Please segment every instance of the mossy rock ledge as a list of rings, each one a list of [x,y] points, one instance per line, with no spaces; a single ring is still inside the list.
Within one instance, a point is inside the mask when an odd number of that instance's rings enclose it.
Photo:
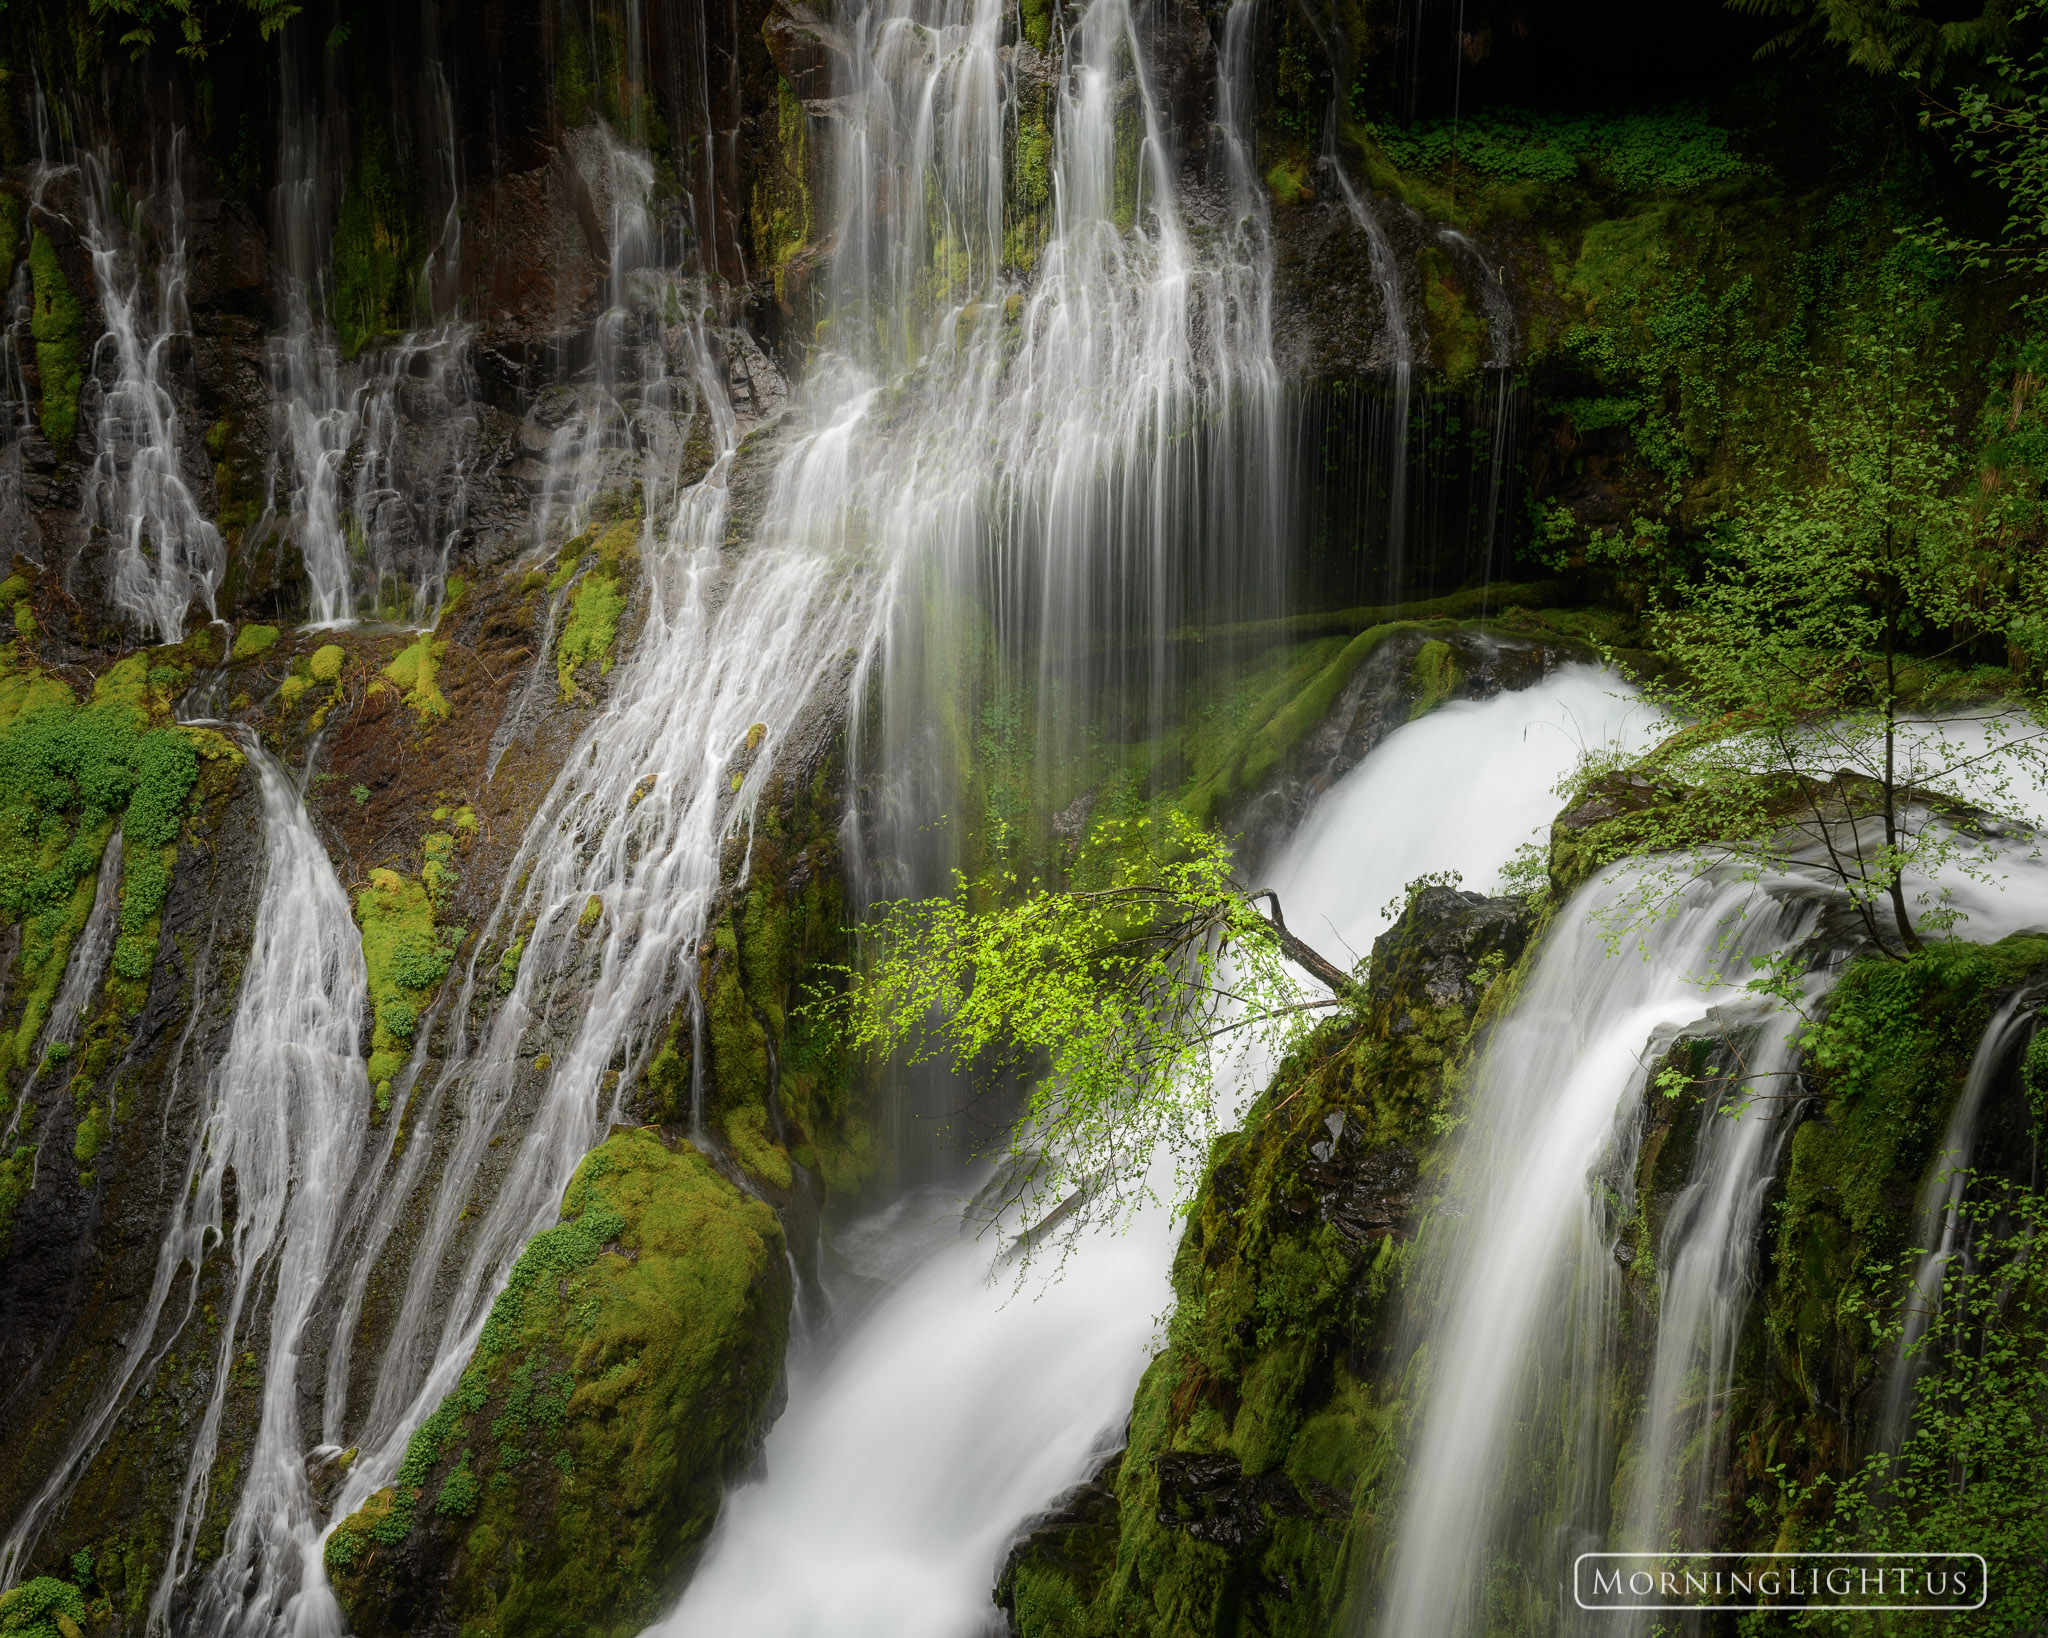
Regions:
[[[745,1195],[687,1141],[668,1146],[649,1130],[619,1131],[586,1157],[566,1191],[561,1222],[526,1247],[459,1384],[413,1438],[396,1481],[339,1524],[325,1548],[329,1577],[358,1638],[403,1634],[528,1635],[637,1633],[679,1582],[708,1534],[727,1483],[755,1457],[777,1405],[792,1293],[782,1231],[768,1205]]]
[[[1238,1132],[1219,1139],[1171,1273],[1177,1300],[1166,1346],[1139,1384],[1124,1449],[1022,1530],[993,1592],[1019,1638],[1205,1638],[1255,1634],[1307,1638],[1350,1629],[1347,1604],[1360,1562],[1372,1559],[1397,1476],[1398,1366],[1387,1353],[1403,1270],[1443,1134],[1439,1112],[1487,1021],[1499,1011],[1531,932],[1524,902],[1433,887],[1415,896],[1401,920],[1375,943],[1366,1005],[1323,1026],[1286,1062]]]

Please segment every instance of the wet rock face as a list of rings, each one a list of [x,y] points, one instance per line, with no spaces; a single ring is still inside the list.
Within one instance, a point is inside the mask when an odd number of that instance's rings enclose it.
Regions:
[[[1417,1158],[1408,1146],[1398,1143],[1374,1145],[1358,1123],[1341,1110],[1331,1110],[1323,1117],[1324,1138],[1311,1135],[1298,1175],[1313,1195],[1320,1218],[1355,1246],[1363,1248],[1398,1230],[1407,1219],[1418,1174]]]
[[[1088,1480],[1058,1497],[1049,1509],[1024,1521],[1007,1554],[993,1593],[994,1602],[1010,1617],[1012,1631],[1037,1625],[1038,1607],[1053,1590],[1100,1583],[1114,1562],[1121,1508],[1115,1488],[1125,1454],[1121,1450],[1098,1467]]]
[[[1168,1452],[1156,1458],[1159,1524],[1239,1554],[1263,1537],[1277,1518],[1344,1520],[1348,1514],[1347,1497],[1333,1487],[1312,1479],[1299,1483],[1278,1471],[1245,1475],[1237,1458],[1231,1455]]]
[[[1528,941],[1528,922],[1523,902],[1513,898],[1490,898],[1440,885],[1420,891],[1399,923],[1376,942],[1368,992],[1375,1021],[1394,1037],[1415,1031],[1421,1014],[1445,1008],[1472,1010],[1484,992],[1486,972],[1499,972],[1519,959]]]

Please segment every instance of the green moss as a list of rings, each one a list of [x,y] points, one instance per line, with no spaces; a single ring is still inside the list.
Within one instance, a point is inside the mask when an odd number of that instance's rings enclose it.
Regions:
[[[758,1104],[748,1104],[727,1111],[723,1123],[726,1137],[735,1159],[745,1171],[782,1189],[791,1187],[794,1177],[790,1156],[768,1133],[766,1108]]]
[[[1455,651],[1446,641],[1430,640],[1418,650],[1411,672],[1411,682],[1416,694],[1409,712],[1410,721],[1418,718],[1449,699],[1461,683],[1462,675]]]
[[[498,985],[499,995],[509,995],[516,986],[518,969],[527,941],[522,935],[507,947],[500,959]]]
[[[108,1132],[108,1127],[100,1104],[93,1103],[76,1129],[73,1148],[74,1159],[81,1165],[89,1165],[103,1148]]]
[[[415,291],[426,244],[416,194],[395,159],[380,108],[359,107],[358,137],[352,170],[341,202],[332,247],[333,278],[329,311],[344,357],[352,358],[371,340],[409,328],[415,314]]]
[[[1020,0],[1021,31],[1034,48],[1041,52],[1048,51],[1050,44],[1052,17],[1050,0]]]
[[[716,960],[705,1001],[706,1020],[711,1038],[712,1064],[722,1102],[735,1106],[765,1103],[768,1069],[767,1037],[748,1000],[736,960],[737,942],[729,921],[714,931],[714,941],[722,958]]]
[[[276,645],[280,637],[279,627],[259,624],[244,624],[237,632],[230,657],[236,661],[248,660],[264,653]]]
[[[1434,364],[1452,382],[1472,376],[1486,362],[1490,340],[1484,319],[1472,310],[1448,257],[1433,247],[1425,246],[1418,254]]]
[[[1310,181],[1306,158],[1298,154],[1290,153],[1279,158],[1266,174],[1265,181],[1276,205],[1285,209],[1314,198]]]
[[[28,1055],[47,1015],[74,940],[90,911],[99,861],[117,821],[125,838],[120,927],[112,963],[117,980],[146,981],[155,960],[158,921],[168,892],[184,806],[198,775],[195,735],[173,727],[155,728],[145,704],[156,705],[146,656],[137,654],[103,675],[89,704],[81,707],[65,685],[39,673],[15,673],[0,680],[0,926],[17,923],[22,931],[14,984],[21,1015],[0,1040],[0,1072]]]
[[[778,77],[776,84],[776,113],[773,139],[755,171],[751,203],[756,264],[770,271],[777,301],[787,307],[794,296],[788,285],[792,266],[810,244],[813,213],[808,178],[808,124],[802,103],[788,83]]]
[[[545,580],[544,589],[551,593],[567,585],[591,553],[595,536],[587,532],[568,541],[561,549],[554,574]]]
[[[437,686],[438,664],[447,647],[445,642],[436,642],[430,634],[422,634],[415,642],[403,649],[383,668],[382,675],[403,690],[404,703],[414,710],[422,722],[448,719],[452,709]]]
[[[46,439],[60,455],[70,456],[75,442],[79,397],[86,362],[83,338],[84,310],[67,281],[48,235],[37,233],[32,240],[29,256],[33,287],[31,326],[41,387],[39,422]]]
[[[1801,1123],[1793,1138],[1773,1240],[1774,1282],[1767,1295],[1767,1320],[1781,1366],[1815,1420],[1807,1457],[1818,1463],[1842,1454],[1827,1444],[1828,1407],[1850,1402],[1871,1383],[1889,1357],[1879,1280],[1906,1249],[1914,1201],[1988,1018],[1992,993],[2048,966],[2048,937],[2020,935],[1989,946],[1956,942],[1936,944],[1906,963],[1866,956],[1845,972],[1808,1047],[1809,1077],[1825,1097],[1820,1118]]]
[[[555,657],[561,696],[566,701],[576,696],[575,672],[586,665],[595,664],[601,676],[611,670],[619,620],[626,604],[622,578],[636,556],[639,522],[637,515],[620,519],[596,539],[589,552],[596,562],[571,591],[569,609],[558,636]]]
[[[328,644],[317,648],[309,660],[310,675],[314,681],[331,684],[339,680],[346,658],[346,651],[338,645]]]
[[[460,878],[454,864],[456,841],[454,834],[443,832],[430,832],[422,838],[421,880],[437,911],[446,909]]]
[[[1182,803],[1196,818],[1211,819],[1231,798],[1254,789],[1280,764],[1290,750],[1322,721],[1349,680],[1379,646],[1397,632],[1418,628],[1404,622],[1372,626],[1342,645],[1306,646],[1292,653],[1280,695],[1261,702],[1251,714],[1258,725],[1240,735],[1198,773]]]
[[[11,1240],[12,1219],[21,1201],[27,1196],[34,1177],[36,1150],[33,1144],[19,1144],[9,1152],[0,1152],[0,1255],[4,1255]],[[20,1115],[20,1127],[25,1130],[31,1125],[34,1115],[34,1106],[24,1106]]]
[[[411,1049],[420,1013],[436,992],[452,964],[453,951],[436,929],[433,903],[424,885],[387,868],[372,869],[369,884],[356,895],[356,915],[360,928],[374,1014],[372,1049],[366,1066],[369,1080],[379,1089],[379,1114],[388,1096],[382,1089],[403,1067]]]
[[[50,1576],[38,1576],[0,1595],[0,1633],[9,1638],[81,1638],[88,1615],[80,1588]]]
[[[617,1134],[585,1159],[565,1195],[562,1222],[530,1242],[488,1317],[462,1381],[414,1437],[393,1487],[341,1525],[326,1549],[330,1574],[356,1633],[394,1633],[426,1602],[467,1633],[495,1635],[637,1631],[666,1595],[674,1571],[705,1539],[727,1481],[753,1453],[781,1364],[791,1294],[780,1228],[769,1208],[737,1191],[688,1143],[670,1150],[644,1131]]]

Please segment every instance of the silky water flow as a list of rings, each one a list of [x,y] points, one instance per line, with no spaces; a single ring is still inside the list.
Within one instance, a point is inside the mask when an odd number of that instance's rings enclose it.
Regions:
[[[999,1259],[1005,1236],[975,1233],[971,1178],[952,1189],[928,1189],[840,1237],[851,1317],[799,1343],[791,1361],[790,1405],[768,1438],[765,1480],[735,1490],[680,1607],[653,1631],[663,1638],[701,1638],[742,1631],[764,1638],[960,1638],[991,1626],[990,1588],[1017,1527],[1121,1444],[1122,1424],[1171,1297],[1166,1277],[1179,1230],[1162,1210],[1144,1213],[1125,1231],[1092,1229],[1060,1266],[1017,1272]],[[1484,890],[1523,844],[1537,840],[1555,805],[1550,790],[1586,745],[1640,742],[1651,718],[1612,676],[1573,666],[1522,692],[1444,706],[1394,733],[1323,797],[1269,873],[1298,932],[1326,950],[1369,949],[1408,880],[1452,868]],[[1255,1076],[1232,1089],[1239,1108],[1260,1090]]]

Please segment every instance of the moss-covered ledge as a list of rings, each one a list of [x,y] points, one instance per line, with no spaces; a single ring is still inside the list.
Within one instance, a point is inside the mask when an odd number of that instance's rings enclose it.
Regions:
[[[583,1161],[565,1194],[562,1221],[530,1242],[492,1311],[461,1382],[414,1436],[395,1480],[336,1528],[325,1547],[328,1573],[358,1638],[434,1629],[486,1636],[637,1633],[702,1545],[728,1483],[755,1455],[774,1409],[793,1296],[783,1235],[771,1209],[737,1189],[686,1141],[670,1147],[646,1130],[619,1130]]]
[[[1395,1476],[1399,1405],[1385,1348],[1421,1194],[1450,1121],[1450,1100],[1477,1034],[1512,990],[1530,930],[1521,902],[1432,887],[1414,896],[1400,921],[1375,943],[1366,1006],[1324,1025],[1280,1070],[1239,1131],[1219,1139],[1172,1272],[1176,1303],[1167,1347],[1149,1366],[1135,1397],[1126,1450],[1024,1530],[994,1592],[1022,1638],[1268,1634],[1312,1638],[1343,1629],[1352,1564],[1373,1551]]]

